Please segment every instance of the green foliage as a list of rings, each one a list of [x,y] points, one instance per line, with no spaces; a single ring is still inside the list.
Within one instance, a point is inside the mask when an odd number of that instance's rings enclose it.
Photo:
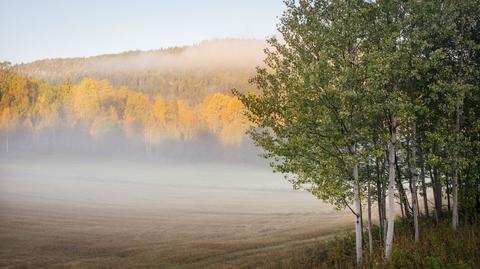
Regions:
[[[363,19],[369,15],[369,4],[362,1],[338,2],[318,1],[314,4],[308,1],[287,1],[287,7],[278,29],[285,42],[273,38],[268,41],[272,49],[267,51],[266,68],[259,68],[256,76],[251,79],[254,85],[262,90],[257,95],[236,93],[247,109],[246,117],[256,125],[250,132],[256,144],[265,150],[264,156],[270,159],[274,170],[285,174],[295,188],[307,190],[317,197],[343,209],[353,198],[351,169],[370,148],[361,145],[368,128],[365,108],[368,98],[365,83],[367,69],[365,56],[366,44],[363,40],[370,21]]]
[[[250,131],[251,137],[264,151],[264,157],[270,160],[274,171],[284,173],[295,188],[308,190],[315,196],[340,208],[349,206],[353,199],[354,186],[351,169],[358,164],[360,168],[362,197],[366,196],[366,185],[374,194],[385,215],[386,177],[394,177],[403,214],[412,217],[409,195],[417,189],[417,176],[420,169],[422,186],[432,186],[437,219],[441,218],[445,197],[454,213],[459,209],[464,221],[478,222],[480,211],[479,107],[480,89],[480,4],[478,0],[457,1],[361,1],[291,0],[286,2],[286,9],[277,28],[282,38],[270,38],[264,68],[259,68],[251,81],[260,91],[256,94],[235,92],[246,108],[246,116],[254,125]],[[400,267],[414,267],[421,263],[420,259],[405,259],[411,253],[407,248],[395,249],[392,259]],[[439,253],[430,262],[433,267],[438,257],[450,257],[444,253]],[[455,245],[438,249],[455,252]],[[394,155],[393,160],[386,160],[387,150]],[[441,264],[448,264],[449,260],[441,260]]]

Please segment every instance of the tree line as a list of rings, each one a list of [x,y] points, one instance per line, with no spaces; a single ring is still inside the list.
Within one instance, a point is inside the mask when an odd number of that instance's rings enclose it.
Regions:
[[[360,268],[363,262],[364,240],[363,219],[367,219],[368,249],[372,253],[372,213],[376,201],[379,230],[386,260],[390,259],[394,243],[395,212],[399,213],[410,222],[415,243],[420,240],[419,219],[420,212],[437,220],[451,218],[452,233],[462,223],[479,222],[480,208],[480,2],[475,0],[457,1],[423,1],[393,0],[368,1],[286,0],[286,9],[278,25],[279,38],[270,38],[264,68],[259,68],[251,81],[259,89],[258,93],[242,93],[234,91],[246,108],[246,116],[254,124],[249,132],[255,143],[264,149],[264,157],[270,159],[274,171],[284,173],[295,188],[303,189],[339,208],[347,208],[355,215],[357,264]]]
[[[222,39],[206,41],[196,45],[147,51],[136,51],[82,58],[48,59],[22,64],[17,64],[13,68],[19,74],[57,84],[62,83],[68,79],[76,84],[86,77],[98,80],[108,80],[116,89],[125,86],[132,90],[139,91],[152,96],[159,94],[168,99],[175,97],[185,100],[194,105],[200,103],[206,96],[219,92],[225,94],[230,94],[230,88],[248,88],[248,78],[254,75],[256,65],[261,63],[262,55],[262,50],[265,45],[265,40]]]
[[[125,87],[115,88],[108,81],[85,78],[76,85],[70,82],[51,84],[44,81],[27,78],[16,73],[8,63],[2,63],[0,67],[0,131],[3,138],[2,148],[4,153],[10,150],[10,141],[14,138],[25,137],[34,144],[41,137],[50,137],[54,141],[55,137],[66,130],[72,130],[71,134],[78,131],[82,131],[93,140],[108,140],[114,134],[120,134],[133,143],[143,142],[145,152],[152,152],[165,141],[193,141],[201,139],[202,135],[207,134],[217,138],[220,144],[229,145],[242,143],[248,123],[243,115],[243,106],[237,98],[220,93],[208,94],[198,105],[191,105],[186,100],[173,97],[168,99],[159,94],[151,95],[131,90]]]

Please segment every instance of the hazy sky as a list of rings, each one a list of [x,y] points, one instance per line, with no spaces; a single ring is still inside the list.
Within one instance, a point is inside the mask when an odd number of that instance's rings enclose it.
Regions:
[[[25,0],[0,0],[0,61],[10,61],[14,63],[27,62],[39,59],[59,57],[91,56],[93,55],[139,49],[143,50],[182,45],[187,45],[214,38],[262,38],[274,34],[277,21],[283,10],[283,0],[141,0]]]

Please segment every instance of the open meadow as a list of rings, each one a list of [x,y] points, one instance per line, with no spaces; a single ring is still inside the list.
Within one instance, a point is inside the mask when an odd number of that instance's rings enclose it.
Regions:
[[[160,163],[152,161],[116,160],[101,158],[59,158],[2,159],[0,165],[0,268],[236,268],[269,267],[281,258],[287,258],[303,249],[327,238],[332,234],[349,228],[352,217],[348,212],[339,212],[305,192],[293,191],[287,181],[267,168],[249,164],[193,163],[186,164]]]

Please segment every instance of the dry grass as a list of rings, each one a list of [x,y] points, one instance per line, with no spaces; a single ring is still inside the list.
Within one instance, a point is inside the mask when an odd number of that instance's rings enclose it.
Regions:
[[[323,221],[318,217],[302,215],[285,216],[280,214],[264,215],[197,215],[167,214],[137,211],[122,211],[68,207],[47,207],[30,204],[2,205],[0,209],[0,268],[177,268],[246,268],[267,266],[279,258],[291,255],[291,251],[300,250],[307,246],[314,245],[345,227],[332,220]],[[287,217],[296,219],[296,224],[283,220]],[[314,221],[318,223],[318,227],[313,226]],[[276,228],[265,229],[270,226]]]
[[[23,165],[10,166],[7,172],[4,164],[0,179],[0,268],[256,268],[279,267],[278,262],[301,253],[306,248],[317,245],[332,234],[350,228],[351,218],[349,213],[336,212],[308,195],[289,191],[279,191],[259,188],[251,191],[235,186],[209,189],[208,185],[201,188],[192,188],[158,185],[127,181],[113,184],[106,170],[96,169],[89,172],[82,166],[77,169],[85,171],[80,179],[64,166],[64,172],[48,177],[50,173],[39,167]],[[94,176],[102,173],[101,179]],[[110,166],[105,166],[108,171],[112,170]]]

